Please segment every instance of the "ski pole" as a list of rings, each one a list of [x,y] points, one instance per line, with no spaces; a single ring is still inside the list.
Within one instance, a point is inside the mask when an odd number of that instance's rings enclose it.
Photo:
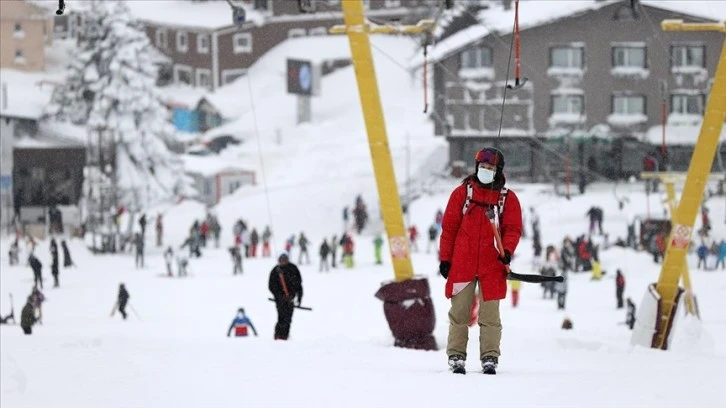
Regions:
[[[128,305],[129,307],[137,318],[141,321],[143,321],[143,319],[141,319],[139,315],[131,304],[129,303]]]
[[[294,305],[294,309],[295,308],[303,310],[312,311],[312,308],[308,307],[301,306],[297,305]],[[268,298],[269,301],[276,302],[275,299],[271,298]]]
[[[554,282],[564,282],[564,277],[560,276],[555,277],[530,274],[520,274],[512,272],[509,265],[505,265],[508,280],[516,280],[531,283]],[[491,225],[498,251],[500,255],[504,255],[504,249],[499,232],[494,222],[494,212],[490,207],[486,213]]]

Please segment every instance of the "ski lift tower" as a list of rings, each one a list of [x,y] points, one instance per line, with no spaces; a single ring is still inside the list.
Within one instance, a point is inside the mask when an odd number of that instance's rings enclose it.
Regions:
[[[390,327],[396,340],[395,346],[429,350],[438,348],[432,334],[435,324],[435,317],[427,279],[414,276],[400,199],[386,129],[373,60],[369,34],[429,34],[435,25],[435,20],[423,20],[414,26],[399,26],[371,24],[366,18],[363,0],[340,1],[345,24],[332,27],[329,32],[333,34],[347,34],[369,143],[383,218],[387,235],[395,278],[394,282],[385,282],[375,296],[384,301],[384,311]],[[310,0],[298,0],[300,11],[306,13],[315,13],[315,2]],[[452,0],[441,1],[441,10],[452,7]]]
[[[658,283],[649,285],[640,308],[632,337],[631,343],[664,350],[668,348],[679,305],[683,298],[684,291],[678,284],[686,264],[686,257],[698,211],[701,206],[706,183],[712,167],[724,121],[726,117],[726,39],[723,45],[697,142],[694,149],[686,177],[681,199],[676,210],[672,215],[673,226],[667,243],[667,247]],[[726,34],[726,22],[714,23],[685,23],[681,20],[663,20],[660,27],[665,31],[714,31]]]

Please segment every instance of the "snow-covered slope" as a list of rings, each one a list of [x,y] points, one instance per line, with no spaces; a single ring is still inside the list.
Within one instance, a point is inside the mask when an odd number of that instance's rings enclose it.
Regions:
[[[14,325],[0,327],[0,405],[14,407],[147,407],[170,406],[182,407],[243,405],[258,407],[421,406],[494,407],[546,406],[719,407],[724,401],[718,386],[726,359],[726,332],[723,291],[726,287],[726,273],[697,271],[691,258],[692,281],[703,317],[702,336],[685,349],[661,351],[629,347],[629,330],[623,325],[624,311],[615,309],[614,269],[621,268],[626,275],[626,295],[639,302],[647,284],[657,279],[658,269],[647,254],[617,249],[602,251],[603,268],[608,272],[602,281],[591,281],[589,274],[571,274],[566,312],[557,311],[553,300],[542,300],[539,285],[523,285],[519,308],[512,309],[509,298],[502,302],[503,336],[499,376],[486,378],[475,372],[457,377],[446,371],[447,305],[435,255],[423,252],[412,255],[417,274],[429,275],[437,318],[435,336],[442,350],[435,352],[395,349],[379,301],[372,297],[381,282],[393,277],[389,258],[383,266],[374,266],[371,236],[356,236],[356,269],[318,273],[316,264],[301,266],[305,288],[304,303],[315,310],[295,313],[290,342],[273,342],[274,306],[267,300],[267,279],[273,260],[246,260],[244,275],[233,277],[226,249],[206,249],[201,260],[193,260],[189,279],[165,279],[161,249],[150,247],[146,269],[134,270],[132,254],[92,257],[77,240],[70,243],[78,268],[62,269],[60,289],[45,289],[44,321],[28,338]],[[526,207],[533,205],[540,211],[544,244],[558,242],[564,235],[585,232],[585,210],[595,202],[605,208],[605,229],[613,235],[623,235],[625,227],[610,185],[595,186],[588,195],[568,201],[548,194],[546,186],[513,186]],[[16,317],[33,281],[26,266],[7,267],[7,237],[0,242],[0,308],[8,313],[7,292],[15,293]],[[166,241],[172,241],[203,208],[187,203],[166,212]],[[245,307],[261,336],[244,339],[224,337],[229,324],[239,306]],[[418,199],[412,207],[412,221],[421,228],[433,221],[433,210],[446,204],[447,194]],[[119,282],[127,284],[134,310],[127,321],[109,317]],[[522,240],[512,268],[527,273],[531,260],[531,240]],[[725,237],[723,201],[710,201],[716,237]],[[45,266],[46,285],[50,287],[48,243],[43,241],[37,250]],[[642,189],[618,187],[619,195],[629,191],[632,202],[645,206]],[[469,355],[477,356],[477,330],[470,330]],[[565,315],[573,319],[574,331],[558,329]],[[332,233],[341,229],[337,222],[322,225]],[[306,201],[324,200],[327,196],[308,195]],[[479,364],[473,357],[467,365],[474,372]],[[322,236],[309,234],[316,245]],[[651,211],[660,211],[653,197]],[[680,326],[675,339],[684,339]],[[332,186],[326,195],[338,194]]]

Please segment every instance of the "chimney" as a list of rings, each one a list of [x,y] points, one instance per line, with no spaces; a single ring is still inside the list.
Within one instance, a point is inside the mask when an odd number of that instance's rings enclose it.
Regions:
[[[512,0],[502,0],[502,5],[503,3],[504,10],[511,10],[512,6]]]

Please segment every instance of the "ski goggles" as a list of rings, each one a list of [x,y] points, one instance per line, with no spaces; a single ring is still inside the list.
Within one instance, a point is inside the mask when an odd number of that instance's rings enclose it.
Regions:
[[[499,161],[497,153],[495,151],[487,150],[482,150],[476,153],[475,160],[478,163],[484,162],[495,166],[499,164],[498,161]]]

